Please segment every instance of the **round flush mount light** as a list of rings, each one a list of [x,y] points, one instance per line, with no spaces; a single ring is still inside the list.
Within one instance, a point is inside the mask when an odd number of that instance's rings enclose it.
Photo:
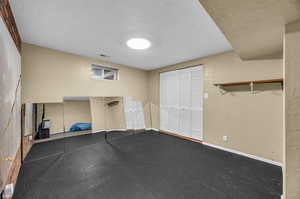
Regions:
[[[142,38],[131,38],[133,39],[129,39],[127,42],[127,46],[133,49],[138,50],[143,50],[148,49],[151,45],[150,41],[146,39]]]

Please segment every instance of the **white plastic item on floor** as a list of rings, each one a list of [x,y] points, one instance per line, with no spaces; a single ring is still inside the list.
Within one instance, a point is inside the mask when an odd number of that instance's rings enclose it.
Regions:
[[[7,198],[12,198],[14,190],[14,184],[9,184],[7,185],[6,185],[4,189],[3,196],[4,199]]]

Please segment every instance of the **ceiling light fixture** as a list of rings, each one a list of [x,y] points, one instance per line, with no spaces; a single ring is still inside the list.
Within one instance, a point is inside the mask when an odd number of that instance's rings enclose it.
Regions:
[[[131,38],[133,39],[129,39],[127,42],[127,46],[133,49],[138,50],[143,50],[148,49],[151,45],[150,41],[146,39],[142,38]]]

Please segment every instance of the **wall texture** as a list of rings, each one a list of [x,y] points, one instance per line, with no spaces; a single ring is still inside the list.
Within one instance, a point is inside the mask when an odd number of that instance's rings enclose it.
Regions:
[[[18,149],[20,145],[21,125],[21,116],[20,111],[21,111],[20,88],[19,80],[21,71],[21,58],[17,48],[8,31],[0,15],[0,191],[6,182],[8,175],[9,170],[12,165],[12,162],[5,159],[14,159],[16,155]]]
[[[221,0],[199,0],[199,1],[207,11],[231,43],[233,48],[242,59],[260,59],[268,57],[282,57],[283,44],[284,24],[294,21],[300,17],[300,0],[263,0],[265,1],[257,0],[246,1],[230,0],[223,1]]]
[[[149,82],[148,86],[149,94],[149,100],[151,108],[152,128],[159,128],[159,73],[165,71],[183,68],[187,66],[203,64],[205,71],[205,91],[208,95],[208,99],[204,99],[204,141],[215,145],[240,151],[246,153],[269,159],[282,163],[283,150],[283,104],[282,91],[280,85],[272,87],[266,85],[260,86],[258,91],[253,95],[249,92],[249,87],[242,88],[238,91],[221,95],[218,89],[212,84],[218,82],[228,82],[252,80],[259,80],[277,78],[282,78],[283,74],[282,63],[282,59],[258,61],[243,61],[233,52],[226,53],[212,56],[184,63],[149,72]],[[228,142],[224,142],[221,138],[225,135],[229,137]]]
[[[90,100],[90,105],[92,124],[92,132],[94,133],[106,130],[106,119],[107,117],[105,113],[105,98],[103,97],[91,97]]]
[[[87,101],[66,101],[63,103],[64,115],[64,121],[65,131],[69,131],[71,126],[75,123],[81,122],[86,123],[91,123],[92,121],[91,116],[90,103],[87,99]]]
[[[300,69],[299,65],[300,63],[300,58],[299,54],[300,50],[300,21],[286,26],[285,43],[285,83],[286,87],[285,94],[285,138],[286,142],[285,149],[285,168],[286,180],[285,186],[286,194],[286,199],[300,199],[300,77],[299,79]]]
[[[106,62],[66,53],[59,51],[49,49],[27,44],[23,44],[22,53],[22,98],[23,102],[31,103],[62,102],[62,98],[66,96],[129,96],[142,101],[147,101],[147,72],[145,71],[114,64],[110,64]],[[90,80],[90,67],[91,63],[97,63],[101,65],[110,66],[119,68],[119,80],[115,81],[103,80]]]
[[[105,103],[107,119],[107,129],[126,129],[126,125],[124,112],[123,99],[122,97],[112,97],[108,98],[105,98]],[[119,101],[119,103],[111,106],[110,106],[107,104],[114,101]]]
[[[53,134],[60,133],[64,132],[64,125],[63,106],[64,108],[63,103],[49,103],[45,104],[45,119],[49,119],[51,121],[50,134]],[[39,122],[38,124],[40,124]]]
[[[108,130],[126,129],[126,125],[124,112],[123,101],[123,97],[90,97],[88,101],[64,101],[64,103],[45,103],[45,119],[51,120],[52,124],[50,129],[50,133],[53,134],[64,132],[64,125],[67,132],[71,125],[77,122],[87,122],[92,123],[92,132],[98,132]],[[113,101],[119,101],[118,105],[108,106],[108,102],[109,103]],[[43,112],[39,111],[38,118],[42,118],[42,113]],[[42,108],[42,104],[38,104],[40,110]]]
[[[126,129],[125,119],[124,115],[123,98],[121,97],[91,97],[90,100],[91,106],[92,122],[93,128],[93,132],[97,132],[105,130],[110,130],[115,129],[113,130],[122,129]],[[113,101],[119,101],[119,103],[112,106],[108,106],[107,104]]]
[[[64,132],[65,127],[65,131],[69,131],[70,128],[72,124],[79,122],[84,122],[91,123],[92,121],[91,117],[92,118],[90,109],[90,105],[89,101],[66,101],[62,103],[45,103],[45,119],[47,119],[51,120],[51,124],[50,133],[53,134],[60,133]],[[42,113],[40,113],[38,117],[41,117]],[[42,108],[42,104],[37,104],[41,106]]]

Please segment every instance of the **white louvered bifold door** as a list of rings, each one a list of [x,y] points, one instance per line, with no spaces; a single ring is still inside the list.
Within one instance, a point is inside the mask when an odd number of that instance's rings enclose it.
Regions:
[[[168,131],[177,133],[178,131],[179,133],[179,95],[180,97],[179,90],[179,82],[178,71],[174,71],[167,73],[168,75],[167,87],[168,99],[167,103],[168,107]]]
[[[179,134],[184,136],[202,140],[203,118],[203,67],[199,66],[185,69],[162,73],[160,75],[160,129],[163,130]]]
[[[132,99],[131,105],[132,103],[132,115],[133,125],[133,129],[137,129],[139,121],[138,122],[137,109],[137,101],[133,100]]]
[[[135,106],[136,104],[136,119],[137,123],[136,124],[135,129],[143,129],[145,128],[144,115],[143,106],[141,101],[136,101]]]
[[[168,129],[168,110],[167,103],[168,99],[167,90],[167,80],[168,74],[166,73],[161,73],[160,76],[160,129],[163,130],[167,131]]]
[[[123,98],[124,104],[124,111],[125,115],[126,127],[128,129],[134,129],[134,121],[132,105],[132,99],[129,97],[125,97]]]
[[[179,106],[180,114],[179,119],[180,117],[179,128],[179,134],[187,137],[191,137],[191,108],[190,110],[191,104],[191,73],[188,69],[187,69],[180,70],[179,80],[180,82],[180,95]]]
[[[203,76],[203,67],[194,67],[190,69],[191,73],[191,137],[200,140],[204,139],[203,138],[203,96],[204,88],[203,83],[204,85]]]

